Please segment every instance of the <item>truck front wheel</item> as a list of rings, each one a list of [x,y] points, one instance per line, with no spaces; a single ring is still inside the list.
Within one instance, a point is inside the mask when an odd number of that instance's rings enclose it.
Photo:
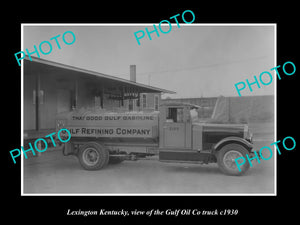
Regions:
[[[249,153],[246,148],[239,144],[227,144],[220,149],[217,154],[217,159],[218,165],[222,172],[229,175],[237,175],[235,176],[243,175],[249,168],[249,164],[247,161],[242,165],[240,165],[240,171],[235,161],[236,158],[242,157],[246,158],[246,154],[248,154]]]
[[[78,157],[80,163],[83,168],[87,170],[96,170],[100,169],[104,167],[108,164],[109,158],[109,153],[103,146],[98,143],[94,142],[90,142],[88,143],[83,145],[79,148]]]

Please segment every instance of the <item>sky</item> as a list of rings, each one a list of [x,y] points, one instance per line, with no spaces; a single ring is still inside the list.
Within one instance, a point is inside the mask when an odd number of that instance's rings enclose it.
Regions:
[[[276,66],[274,62],[275,54],[275,29],[273,25],[262,25],[258,24],[250,25],[239,24],[235,25],[229,24],[225,25],[203,24],[181,24],[179,29],[175,23],[168,34],[159,32],[160,36],[155,33],[151,33],[152,41],[148,38],[147,34],[140,40],[141,44],[139,46],[134,36],[135,32],[142,30],[146,33],[145,28],[147,27],[149,31],[153,30],[153,24],[130,24],[126,25],[106,24],[89,25],[81,24],[60,25],[24,24],[23,29],[23,52],[27,48],[29,52],[34,51],[34,44],[38,47],[41,42],[48,41],[52,44],[52,52],[47,55],[40,54],[40,58],[122,78],[129,79],[129,65],[136,65],[137,82],[177,92],[174,94],[166,94],[162,97],[181,98],[227,96],[238,96],[234,84],[249,79],[249,82],[254,81],[254,74],[258,77],[263,71],[267,71]],[[254,95],[273,95],[276,76],[272,70],[273,82],[269,85],[258,88],[253,85],[253,92],[245,89],[240,93],[245,96]],[[61,38],[65,31],[71,31],[75,34],[76,40],[72,45],[65,45]],[[60,34],[58,40],[62,49],[57,48],[55,41],[49,39]],[[170,28],[167,23],[162,29],[166,31]],[[66,40],[70,41],[72,36],[66,35]],[[47,52],[47,47],[46,43],[42,49]]]

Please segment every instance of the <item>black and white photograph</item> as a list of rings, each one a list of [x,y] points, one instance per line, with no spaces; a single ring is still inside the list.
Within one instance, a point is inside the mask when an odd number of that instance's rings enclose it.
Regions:
[[[274,149],[276,122],[276,82],[281,82],[276,79],[276,24],[243,24],[229,23],[221,24],[175,23],[171,20],[162,23],[144,24],[22,24],[22,50],[16,55],[16,66],[20,63],[22,74],[22,138],[24,150],[21,157],[22,195],[172,195],[254,195],[273,196],[277,194],[276,153]],[[285,63],[286,73],[292,73],[294,63]],[[186,12],[186,22],[191,21],[190,12]],[[291,148],[290,139],[285,144]],[[18,158],[17,151],[12,154]]]
[[[4,178],[2,182],[3,190],[4,219],[13,223],[18,219],[23,223],[102,224],[195,224],[210,223],[235,224],[251,220],[255,223],[269,223],[296,219],[298,209],[295,205],[297,193],[298,154],[297,149],[298,120],[297,95],[297,7],[290,3],[265,3],[201,2],[189,7],[181,3],[130,2],[113,2],[113,7],[103,2],[42,2],[38,4],[30,2],[5,6],[6,13],[2,13],[3,58],[2,91],[3,156]]]

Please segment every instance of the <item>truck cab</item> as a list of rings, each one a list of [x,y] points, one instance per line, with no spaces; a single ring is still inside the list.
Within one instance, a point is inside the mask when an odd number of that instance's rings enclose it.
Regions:
[[[247,124],[216,123],[212,120],[206,122],[202,122],[192,119],[192,111],[201,106],[199,106],[187,103],[169,103],[162,106],[160,114],[159,147],[159,160],[163,162],[176,162],[199,163],[212,163],[217,162],[220,168],[224,173],[232,175],[241,175],[248,169],[249,165],[246,164],[241,172],[238,171],[236,164],[235,159],[239,157],[245,157],[246,154],[250,154],[253,147],[252,144],[252,135],[249,130]]]

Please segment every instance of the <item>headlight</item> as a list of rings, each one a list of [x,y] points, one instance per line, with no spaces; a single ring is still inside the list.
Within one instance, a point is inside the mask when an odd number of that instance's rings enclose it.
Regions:
[[[245,139],[249,141],[251,143],[253,143],[253,136],[252,132],[248,131],[248,133]]]
[[[246,139],[249,132],[249,130],[248,125],[244,125],[244,139]]]
[[[249,130],[248,125],[245,125],[244,130],[244,139],[245,139],[251,143],[252,143],[252,141],[253,135],[251,131]]]

